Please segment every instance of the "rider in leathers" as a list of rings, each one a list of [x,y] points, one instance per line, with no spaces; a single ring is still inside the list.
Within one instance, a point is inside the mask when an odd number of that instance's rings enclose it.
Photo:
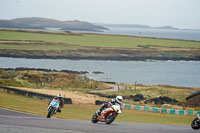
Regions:
[[[97,113],[100,117],[102,111],[109,106],[114,105],[120,105],[120,108],[122,106],[123,98],[122,96],[117,96],[117,97],[112,99],[108,102],[106,102],[102,104],[100,109],[99,109]]]
[[[53,98],[49,103],[48,106],[50,104],[53,99],[59,100],[59,106],[57,110],[57,112],[61,113],[59,112],[61,112],[61,108],[63,108],[64,104],[64,99],[63,99],[61,94],[59,94]]]

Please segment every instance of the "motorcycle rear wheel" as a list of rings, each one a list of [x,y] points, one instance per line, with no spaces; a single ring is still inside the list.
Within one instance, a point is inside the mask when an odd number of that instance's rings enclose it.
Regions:
[[[107,116],[106,116],[106,121],[105,122],[106,124],[109,124],[112,123],[115,119],[117,117],[117,114],[115,112],[110,112],[109,114],[107,114]],[[113,113],[111,114],[111,113]]]
[[[91,122],[92,120],[93,123],[97,123],[98,121],[97,117],[98,119],[98,117],[96,113],[92,116]]]
[[[200,120],[197,118],[196,118],[192,121],[191,126],[194,130],[196,130],[200,129]]]

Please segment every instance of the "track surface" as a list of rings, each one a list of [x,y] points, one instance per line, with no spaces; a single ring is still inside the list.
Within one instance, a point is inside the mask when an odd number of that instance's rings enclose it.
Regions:
[[[87,120],[76,120],[62,119],[52,118],[48,119],[44,117],[35,115],[28,114],[20,112],[13,111],[0,108],[0,133],[33,133],[37,132],[44,133],[94,133],[199,133],[199,131],[195,131],[193,130],[188,126],[175,126],[169,125],[149,124],[133,123],[117,122],[113,122],[113,124],[107,125],[103,123],[100,123],[94,124]]]

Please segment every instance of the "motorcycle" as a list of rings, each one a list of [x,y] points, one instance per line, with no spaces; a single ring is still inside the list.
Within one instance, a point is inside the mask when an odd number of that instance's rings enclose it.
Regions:
[[[50,118],[54,113],[55,115],[59,106],[59,101],[55,99],[53,99],[49,105],[47,109],[48,115],[47,113],[47,118]]]
[[[102,111],[100,117],[98,114],[98,109],[96,112],[92,117],[91,121],[94,123],[97,123],[98,121],[103,122],[107,123],[105,124],[110,124],[114,121],[118,114],[122,113],[120,105],[113,105],[108,107]]]
[[[192,129],[196,130],[200,129],[200,115],[198,113],[197,116],[192,122],[191,125]]]

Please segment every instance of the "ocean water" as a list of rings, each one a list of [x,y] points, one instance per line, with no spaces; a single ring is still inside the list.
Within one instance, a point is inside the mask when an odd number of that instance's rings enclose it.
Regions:
[[[86,71],[90,73],[83,75],[93,79],[100,81],[106,81],[122,83],[126,83],[135,84],[136,81],[138,84],[153,85],[171,85],[189,87],[200,87],[200,61],[106,61],[84,60],[79,60],[57,59],[34,59],[16,58],[0,57],[0,68],[14,68],[19,67],[36,68],[40,68],[60,70]],[[105,74],[93,74],[92,71],[100,71]]]
[[[87,33],[96,33],[105,34],[122,35],[128,35],[133,36],[146,37],[163,38],[174,39],[189,40],[200,41],[200,30],[191,30],[173,29],[159,29],[141,28],[133,28],[115,27],[105,27],[110,29],[108,30],[103,30],[103,32],[93,32],[91,31]],[[82,32],[87,32],[85,31],[79,31]]]
[[[200,30],[186,30],[168,29],[154,29],[136,28],[129,28],[111,27],[107,27],[111,30],[105,30],[104,32],[108,34],[113,34],[126,35],[141,36],[148,37],[163,38],[178,39],[189,40],[193,40],[200,41]]]

